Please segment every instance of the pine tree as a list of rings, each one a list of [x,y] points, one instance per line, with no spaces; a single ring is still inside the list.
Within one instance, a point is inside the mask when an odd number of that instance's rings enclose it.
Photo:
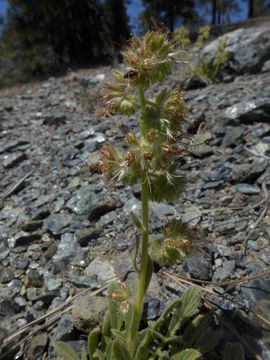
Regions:
[[[165,0],[167,1],[159,0],[143,0],[143,4],[145,5],[145,11],[140,15],[141,21],[141,26],[143,30],[149,29],[151,22],[151,16],[159,23],[160,22],[172,32],[173,32],[177,20],[181,18],[183,21],[185,23],[192,20],[194,16],[194,4],[193,0]]]
[[[5,41],[10,44],[16,54],[15,58],[20,48],[21,61],[27,72],[37,74],[43,71],[47,60],[54,65],[64,63],[87,64],[102,58],[103,52],[103,47],[105,34],[103,28],[103,9],[101,3],[97,0],[63,0],[59,1],[51,0],[8,0],[8,26],[4,34]]]
[[[130,30],[128,24],[128,18],[126,13],[125,2],[122,0],[105,0],[104,5],[104,17],[106,33],[109,44],[109,52],[112,56],[116,62],[120,53],[120,49],[123,45],[123,41],[129,38],[130,34]]]

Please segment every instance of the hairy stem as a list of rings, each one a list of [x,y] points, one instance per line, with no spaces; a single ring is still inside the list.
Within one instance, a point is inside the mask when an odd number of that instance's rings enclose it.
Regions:
[[[148,199],[149,195],[148,191],[148,185],[146,177],[144,173],[142,173],[141,180],[141,191],[142,213],[142,220],[144,228],[142,239],[142,243],[141,264],[138,281],[136,298],[136,302],[134,306],[134,310],[132,323],[131,328],[131,332],[129,344],[129,351],[132,358],[133,355],[139,326],[142,314],[143,302],[146,291],[146,280],[148,260],[148,239],[149,227],[148,204]],[[143,109],[145,105],[145,101],[143,89],[141,86],[140,91],[141,105],[141,109]],[[141,125],[141,136],[144,137],[145,135],[145,130]]]

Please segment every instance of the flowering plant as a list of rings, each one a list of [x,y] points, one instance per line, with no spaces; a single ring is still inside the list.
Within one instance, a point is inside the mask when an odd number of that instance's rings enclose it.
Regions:
[[[107,83],[105,99],[107,105],[104,114],[109,115],[116,113],[131,115],[140,110],[139,117],[140,134],[125,131],[125,141],[129,149],[124,153],[107,144],[101,150],[101,161],[93,167],[103,172],[105,180],[113,183],[120,182],[131,185],[140,182],[141,190],[142,215],[140,220],[135,214],[131,213],[132,220],[138,231],[133,257],[133,265],[138,277],[137,281],[131,285],[114,282],[108,286],[109,306],[101,328],[93,329],[88,338],[88,352],[91,360],[193,360],[201,357],[203,353],[208,352],[219,342],[220,333],[209,328],[210,317],[206,315],[199,315],[190,322],[190,318],[195,312],[200,302],[201,295],[198,287],[190,287],[181,298],[172,302],[158,320],[149,322],[147,327],[140,329],[144,299],[153,274],[153,260],[162,264],[173,264],[181,262],[191,253],[192,245],[188,228],[179,220],[173,220],[163,227],[163,236],[151,243],[151,256],[149,240],[149,200],[160,202],[178,199],[184,188],[185,180],[178,172],[179,159],[185,154],[189,143],[184,136],[183,126],[186,115],[183,93],[178,89],[170,90],[164,89],[159,92],[154,99],[147,98],[145,94],[146,89],[156,82],[162,82],[170,72],[172,61],[170,55],[174,50],[174,44],[163,31],[147,32],[143,39],[133,36],[122,53],[127,69],[126,73],[114,72],[114,83]],[[65,343],[58,342],[54,344],[58,352],[66,359],[80,359]],[[82,359],[87,360],[86,350],[82,350]],[[189,325],[181,329],[189,321]],[[181,137],[181,146],[178,144]]]

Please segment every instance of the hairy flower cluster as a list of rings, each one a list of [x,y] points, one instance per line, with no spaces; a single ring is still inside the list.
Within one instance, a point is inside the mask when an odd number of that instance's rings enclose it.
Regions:
[[[179,220],[174,220],[165,226],[163,230],[163,237],[152,243],[152,255],[154,259],[158,262],[162,264],[174,264],[178,262],[182,262],[185,257],[191,254],[192,244],[189,237],[191,237],[190,232],[186,226]]]
[[[171,65],[169,55],[173,51],[174,47],[171,41],[169,41],[167,34],[161,31],[155,32],[149,32],[141,39],[135,36],[134,35],[127,44],[126,48],[122,53],[123,58],[128,68],[127,77],[129,77],[132,85],[142,84],[146,87],[153,83],[163,81],[164,79],[170,72]]]

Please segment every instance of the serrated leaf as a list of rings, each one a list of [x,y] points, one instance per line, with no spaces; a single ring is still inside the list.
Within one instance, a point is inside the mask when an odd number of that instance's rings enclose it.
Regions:
[[[137,228],[140,232],[144,233],[145,231],[145,229],[141,222],[135,214],[134,212],[131,212],[131,218],[133,223]]]
[[[90,358],[91,360],[93,356],[93,355],[96,350],[98,346],[99,340],[99,335],[100,331],[99,328],[94,328],[90,333],[88,337],[88,350]]]
[[[184,324],[193,314],[196,310],[200,302],[201,296],[201,291],[198,287],[194,286],[193,286],[186,290],[180,300],[180,302],[175,310],[175,311],[170,322],[168,330],[168,335],[172,336],[175,335],[176,331],[181,328]]]
[[[87,353],[84,346],[83,346],[81,354],[81,360],[87,360]]]
[[[56,341],[55,343],[54,341],[54,346],[58,354],[64,358],[64,360],[80,360],[79,356],[76,353],[72,347],[68,344],[62,341]]]
[[[243,346],[239,343],[226,343],[223,354],[222,360],[244,360],[245,358],[245,354]]]
[[[112,348],[113,354],[116,360],[129,360],[130,358],[129,352],[124,342],[123,342],[119,340],[114,340],[112,346]]]
[[[171,357],[171,360],[194,360],[198,359],[201,355],[197,350],[193,349],[187,349],[183,351],[180,351],[182,352],[176,354]]]

